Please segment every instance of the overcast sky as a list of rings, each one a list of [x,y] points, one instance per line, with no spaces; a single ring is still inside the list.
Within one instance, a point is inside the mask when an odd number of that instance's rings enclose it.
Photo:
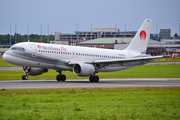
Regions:
[[[180,0],[0,0],[0,34],[6,34],[10,33],[10,24],[11,26],[11,34],[15,34],[15,24],[17,24],[17,33],[24,35],[28,33],[28,24],[29,26],[29,34],[41,34],[41,22],[42,24],[42,33],[47,35],[47,23],[49,23],[49,34],[54,34],[54,32],[70,33],[74,33],[77,29],[77,23],[78,25],[78,31],[91,31],[91,23],[93,28],[114,28],[116,23],[116,27],[123,31],[125,30],[125,23],[126,25],[126,31],[137,31],[145,19],[148,18],[153,19],[153,23],[151,33],[156,33],[156,25],[158,25],[158,29],[171,29],[171,35],[174,35],[176,32],[179,36],[180,11]]]

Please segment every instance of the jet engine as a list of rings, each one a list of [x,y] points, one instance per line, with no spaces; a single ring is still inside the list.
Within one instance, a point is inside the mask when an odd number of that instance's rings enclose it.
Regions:
[[[23,72],[27,75],[32,75],[33,76],[40,75],[45,72],[48,72],[48,69],[46,68],[38,68],[26,66],[23,66]]]
[[[89,76],[95,73],[95,69],[93,65],[89,64],[81,63],[77,63],[79,64],[74,64],[73,69],[74,74],[78,76],[84,76],[82,77],[86,76]]]

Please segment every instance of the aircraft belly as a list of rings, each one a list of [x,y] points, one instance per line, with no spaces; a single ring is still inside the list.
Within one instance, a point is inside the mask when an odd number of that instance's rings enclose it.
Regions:
[[[72,67],[71,66],[63,65],[56,65],[56,67],[55,68],[59,70],[63,70],[72,71]]]
[[[117,64],[116,65],[112,65],[105,68],[100,69],[97,71],[102,72],[110,72],[121,71],[127,69],[129,69],[135,67],[140,65],[138,65],[124,66]]]

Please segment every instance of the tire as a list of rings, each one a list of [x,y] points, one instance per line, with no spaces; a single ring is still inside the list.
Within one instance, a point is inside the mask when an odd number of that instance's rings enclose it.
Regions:
[[[97,82],[95,83],[99,82],[99,77],[98,76],[94,76],[94,82]]]
[[[94,76],[90,76],[89,79],[90,82],[94,82]]]
[[[28,78],[27,74],[26,76],[25,74],[25,80],[29,79]]]
[[[67,80],[66,79],[66,76],[65,75],[61,75],[62,82],[63,81]]]
[[[57,75],[56,78],[57,81],[61,81],[61,75]]]
[[[27,80],[28,78],[28,76],[27,75],[23,75],[22,78],[22,80]]]
[[[23,74],[22,79],[23,81],[25,78]]]

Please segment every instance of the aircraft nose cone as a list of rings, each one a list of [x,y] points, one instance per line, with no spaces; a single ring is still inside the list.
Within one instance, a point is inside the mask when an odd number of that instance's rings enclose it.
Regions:
[[[9,63],[10,62],[12,58],[10,58],[8,54],[5,52],[2,57],[3,57],[4,60]]]
[[[7,61],[7,57],[6,52],[5,52],[2,57],[3,57],[4,60]]]

